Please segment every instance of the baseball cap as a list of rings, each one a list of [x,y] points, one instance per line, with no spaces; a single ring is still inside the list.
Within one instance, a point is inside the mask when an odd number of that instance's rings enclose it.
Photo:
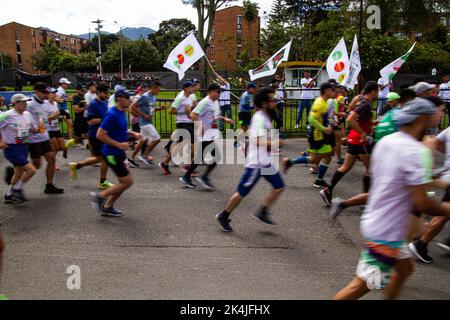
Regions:
[[[410,89],[415,90],[413,91],[417,94],[420,94],[424,92],[432,89],[436,87],[435,86],[425,82],[419,82],[413,86],[410,87]]]
[[[390,92],[387,96],[387,101],[391,102],[395,100],[399,100],[401,97],[398,93],[392,92]]]
[[[39,82],[34,85],[34,90],[37,91],[44,93],[49,93],[49,89],[46,84],[42,82]]]
[[[23,94],[16,94],[14,95],[13,95],[11,99],[11,103],[13,104],[20,101],[26,102],[27,101],[31,101],[31,99]]]
[[[403,108],[397,111],[394,115],[394,122],[398,125],[405,125],[411,123],[417,119],[421,115],[434,115],[436,112],[436,106],[431,102],[425,99],[421,98],[416,98],[410,101],[405,104]]]
[[[50,88],[48,89],[49,93],[55,93],[58,91],[54,88]]]
[[[251,89],[250,88],[256,89],[257,88],[256,84],[252,83],[250,83],[249,85],[248,83],[247,89]]]
[[[185,89],[193,86],[195,84],[191,81],[186,81],[184,82],[183,83],[183,89]]]
[[[69,84],[70,86],[71,82],[66,78],[61,78],[59,81],[60,84]]]
[[[208,90],[208,92],[213,91],[219,91],[220,93],[221,89],[220,85],[216,83],[211,83],[213,84],[209,85],[207,92]]]
[[[201,82],[197,79],[195,78],[190,81],[194,84],[193,85],[201,84],[199,83]]]
[[[131,96],[131,94],[124,88],[118,88],[118,90],[115,90],[114,94],[115,98],[122,97],[128,98],[128,100]]]
[[[126,90],[127,89],[123,86],[121,85],[117,85],[114,87],[114,91],[119,91],[117,90],[122,89]]]

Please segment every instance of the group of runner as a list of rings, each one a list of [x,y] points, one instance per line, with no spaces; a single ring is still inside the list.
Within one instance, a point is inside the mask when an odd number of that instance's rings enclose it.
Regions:
[[[331,211],[333,220],[349,206],[367,205],[361,223],[361,229],[367,242],[358,267],[357,276],[350,285],[337,295],[336,299],[358,298],[368,292],[367,282],[376,267],[381,275],[381,287],[386,287],[386,298],[396,298],[403,284],[412,272],[412,253],[425,263],[433,260],[427,255],[427,245],[444,227],[450,216],[450,200],[447,192],[450,188],[450,128],[432,138],[445,111],[445,103],[438,97],[430,95],[431,86],[422,81],[398,94],[391,91],[387,96],[387,105],[380,109],[378,118],[374,121],[373,107],[382,89],[376,82],[368,82],[361,93],[347,105],[348,90],[331,80],[320,85],[320,95],[313,103],[308,116],[308,140],[310,148],[297,159],[282,159],[281,168],[285,174],[296,164],[308,164],[316,176],[313,186],[320,189],[320,195]],[[47,183],[44,190],[46,194],[62,194],[65,190],[55,187],[53,180],[57,168],[56,156],[59,151],[67,159],[67,151],[77,145],[82,146],[86,137],[91,156],[83,161],[69,164],[71,178],[77,179],[81,168],[100,164],[98,191],[90,193],[91,204],[103,217],[119,217],[125,214],[113,206],[118,198],[133,185],[133,177],[129,167],[138,168],[140,163],[153,164],[152,152],[162,141],[153,121],[154,113],[166,109],[176,117],[176,128],[165,147],[168,156],[158,164],[165,175],[171,175],[170,162],[185,149],[190,150],[180,165],[185,174],[178,179],[186,188],[195,188],[192,177],[205,189],[214,190],[210,177],[221,157],[217,143],[221,129],[228,123],[232,129],[237,127],[232,118],[231,105],[219,101],[229,96],[230,84],[216,73],[218,81],[208,87],[206,97],[199,101],[197,93],[201,83],[194,79],[183,82],[183,89],[169,106],[156,107],[161,85],[157,80],[142,84],[133,95],[123,86],[115,86],[113,95],[109,97],[109,86],[105,83],[90,83],[86,94],[83,87],[77,87],[77,93],[71,98],[65,92],[71,83],[63,78],[58,89],[48,88],[44,83],[36,83],[32,98],[19,94],[12,96],[12,109],[0,114],[0,146],[13,168],[8,170],[5,178],[9,186],[4,199],[6,204],[19,204],[28,201],[23,190],[26,184],[41,166],[41,159],[45,157]],[[241,146],[246,159],[244,171],[236,189],[223,211],[217,214],[216,220],[224,232],[233,232],[230,215],[263,177],[273,187],[253,217],[266,225],[275,225],[269,210],[284,191],[285,185],[275,157],[280,145],[279,135],[272,123],[277,123],[277,130],[282,128],[283,97],[278,90],[282,85],[282,79],[276,78],[269,87],[259,89],[250,83],[240,99],[238,118],[241,129],[247,133],[246,139],[236,139],[235,146]],[[361,160],[366,170],[362,180],[364,193],[346,201],[339,198],[332,199],[337,185],[357,162]],[[446,168],[441,180],[432,180],[432,149],[446,153]],[[420,235],[411,236],[411,217],[425,215],[436,216]],[[427,190],[433,186],[446,190],[442,205],[427,197]],[[324,181],[334,155],[340,168],[334,173],[330,185]],[[70,140],[65,142],[60,130],[60,122],[66,122]],[[107,180],[108,169],[113,171],[119,182],[115,185]],[[75,121],[71,121],[67,106],[69,100],[73,101]],[[450,251],[450,239],[439,244],[444,249]],[[132,131],[128,129],[127,111],[131,114]],[[202,175],[196,171],[203,163],[206,167]],[[343,144],[347,149],[342,159]],[[0,236],[0,251],[4,247]],[[350,129],[345,138],[347,124]],[[131,156],[126,154],[132,147]]]

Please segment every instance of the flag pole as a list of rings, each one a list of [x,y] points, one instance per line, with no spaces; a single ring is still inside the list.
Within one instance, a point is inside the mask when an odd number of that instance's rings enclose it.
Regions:
[[[211,63],[206,54],[205,56],[204,56],[209,66],[213,72],[213,73],[217,75],[217,73]],[[230,91],[230,94],[237,99],[239,100],[241,99]]]

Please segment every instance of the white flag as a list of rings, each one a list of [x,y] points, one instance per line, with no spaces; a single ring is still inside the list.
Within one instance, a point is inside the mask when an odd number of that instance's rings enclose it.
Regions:
[[[276,53],[267,61],[264,64],[257,68],[249,71],[251,81],[261,78],[269,76],[275,74],[277,69],[282,62],[288,61],[292,42],[292,40]]]
[[[391,81],[392,81],[394,77],[399,70],[406,61],[414,49],[416,42],[415,42],[408,52],[385,67],[380,71],[380,74],[384,82],[384,85],[386,85]]]
[[[201,58],[206,55],[198,42],[198,41],[193,33],[191,33],[178,45],[173,49],[164,65],[164,67],[177,73],[180,81],[185,77],[185,72],[195,63]]]
[[[350,64],[346,46],[344,38],[342,38],[338,44],[334,49],[329,57],[327,61],[327,71],[330,79],[335,79],[341,85],[347,77],[349,73],[349,64]]]
[[[345,83],[345,85],[348,89],[353,90],[355,85],[358,83],[358,77],[362,69],[357,36],[355,35],[351,54],[350,59],[349,73]]]

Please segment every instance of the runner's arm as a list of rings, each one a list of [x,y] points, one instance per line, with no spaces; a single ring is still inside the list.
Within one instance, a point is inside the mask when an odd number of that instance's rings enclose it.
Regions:
[[[431,199],[427,196],[427,186],[430,184],[425,184],[427,185],[410,186],[411,193],[414,204],[414,206],[418,211],[428,215],[435,216],[445,216],[450,218],[450,203],[444,203],[440,204],[437,202]]]
[[[99,128],[96,135],[97,139],[101,141],[103,143],[112,146],[121,150],[127,150],[128,148],[128,142],[121,143],[110,138],[107,133],[108,133],[105,129],[101,128]]]

